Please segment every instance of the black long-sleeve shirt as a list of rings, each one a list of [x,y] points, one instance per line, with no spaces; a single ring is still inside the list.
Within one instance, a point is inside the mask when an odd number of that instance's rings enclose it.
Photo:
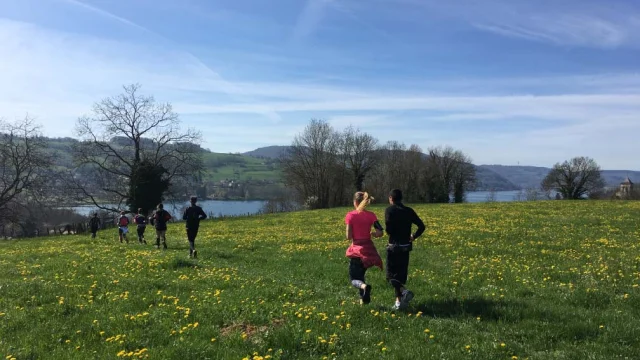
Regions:
[[[186,229],[195,229],[199,228],[199,224],[200,220],[204,220],[208,217],[201,207],[196,205],[192,205],[185,209],[183,216],[183,220],[186,220]]]
[[[414,239],[415,239],[422,235],[425,230],[425,225],[412,208],[406,206],[400,203],[389,206],[385,211],[385,215],[386,231],[389,236],[389,244],[405,245],[410,243],[411,232],[413,224],[417,225],[418,229],[413,235]]]

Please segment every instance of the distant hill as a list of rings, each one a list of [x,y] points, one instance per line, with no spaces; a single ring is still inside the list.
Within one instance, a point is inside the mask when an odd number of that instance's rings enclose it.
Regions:
[[[253,150],[242,154],[242,155],[259,158],[276,159],[285,153],[289,148],[289,146],[267,146],[269,147],[264,147]]]
[[[542,181],[551,169],[545,167],[523,166],[489,165],[480,165],[479,168],[487,169],[499,175],[508,181],[524,189],[529,188],[539,188]],[[608,187],[616,187],[628,176],[634,181],[640,182],[640,171],[614,170],[602,170],[601,173]]]
[[[549,168],[529,166],[516,166],[494,165],[480,165],[477,167],[493,172],[497,174],[511,183],[515,184],[519,188],[525,189],[528,188],[539,188],[541,183],[545,176],[549,173],[550,169]]]

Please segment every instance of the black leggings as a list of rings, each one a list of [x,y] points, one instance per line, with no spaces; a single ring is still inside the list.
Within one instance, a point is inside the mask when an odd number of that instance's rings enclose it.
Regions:
[[[143,240],[146,227],[137,227],[137,232],[138,238],[141,242]]]
[[[387,281],[394,287],[397,298],[402,296],[402,289],[407,282],[408,274],[409,256],[410,252],[395,252],[387,251],[387,264],[386,273]]]
[[[352,286],[360,290],[360,295],[362,295],[363,291],[361,288],[362,285],[365,284],[365,274],[367,269],[364,266],[360,258],[350,258],[349,269],[349,276]]]
[[[187,230],[186,228],[188,240],[190,245],[190,249],[191,251],[195,250],[195,240],[197,236],[199,228],[189,228]]]

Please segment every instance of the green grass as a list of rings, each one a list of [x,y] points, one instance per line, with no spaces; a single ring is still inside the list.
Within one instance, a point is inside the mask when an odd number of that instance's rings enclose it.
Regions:
[[[94,242],[87,235],[0,242],[0,356],[19,359],[114,359],[119,355],[155,359],[324,359],[618,359],[635,359],[640,353],[640,229],[640,202],[535,202],[444,206],[415,205],[429,229],[417,242],[412,256],[408,286],[417,294],[407,312],[390,312],[394,294],[379,270],[370,270],[366,277],[373,286],[372,304],[359,306],[355,289],[349,287],[343,217],[347,209],[280,214],[258,217],[205,221],[198,237],[199,261],[187,259],[188,246],[181,223],[172,225],[168,233],[169,251],[156,250],[150,245],[118,244],[116,231],[102,231]],[[380,218],[383,207],[373,207]],[[382,253],[383,239],[375,243]]]
[[[254,180],[266,180],[281,181],[282,177],[281,172],[275,167],[269,167],[265,160],[252,157],[234,154],[210,153],[204,153],[203,158],[206,170],[205,180],[214,181],[216,182],[221,180],[232,179],[241,181]]]

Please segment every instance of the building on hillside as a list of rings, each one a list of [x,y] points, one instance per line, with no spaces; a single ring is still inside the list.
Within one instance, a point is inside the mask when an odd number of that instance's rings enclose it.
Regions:
[[[619,198],[623,199],[628,198],[631,196],[633,189],[634,184],[633,183],[627,175],[627,178],[621,183],[617,192],[616,193],[616,197]]]

